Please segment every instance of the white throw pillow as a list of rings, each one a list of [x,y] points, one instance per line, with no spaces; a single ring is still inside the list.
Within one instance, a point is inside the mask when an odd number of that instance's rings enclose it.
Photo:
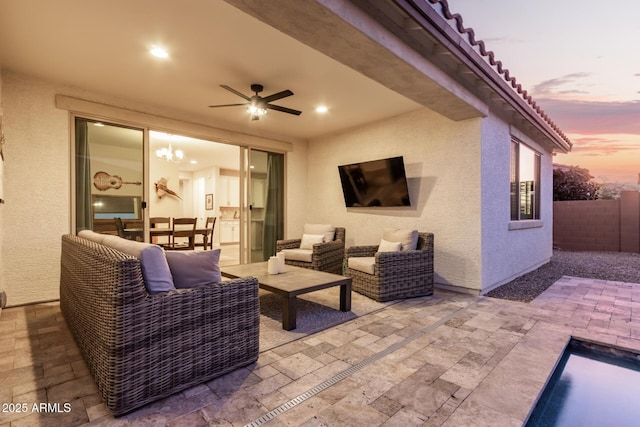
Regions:
[[[316,235],[312,234],[303,234],[300,245],[300,249],[312,249],[314,244],[321,243],[324,241],[325,236],[321,234]]]
[[[303,231],[303,235],[304,234],[316,235],[321,234],[325,236],[324,242],[329,242],[334,240],[335,234],[335,227],[331,225],[327,224],[305,224]]]
[[[378,252],[397,252],[401,251],[402,247],[402,243],[400,242],[390,242],[383,239],[382,238],[377,251]]]
[[[215,283],[221,282],[221,271],[219,265],[220,249],[215,250],[195,251],[166,251],[166,257],[171,273],[175,287],[179,289],[184,288],[189,288],[200,287]]]
[[[418,236],[418,230],[398,229],[385,229],[383,233],[383,239],[387,241],[394,242],[402,242],[402,251],[414,250],[417,248]]]

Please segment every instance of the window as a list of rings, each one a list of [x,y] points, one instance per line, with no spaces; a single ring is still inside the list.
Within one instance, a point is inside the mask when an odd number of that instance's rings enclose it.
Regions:
[[[512,139],[511,148],[511,213],[511,221],[526,220],[535,220],[540,219],[540,154],[530,148],[517,140]]]

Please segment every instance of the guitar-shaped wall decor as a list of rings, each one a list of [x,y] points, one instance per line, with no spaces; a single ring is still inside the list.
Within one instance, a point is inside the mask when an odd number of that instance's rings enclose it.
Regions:
[[[101,191],[105,191],[111,188],[115,189],[119,189],[124,184],[143,185],[141,182],[131,182],[123,181],[121,177],[116,175],[111,175],[105,172],[100,171],[95,174],[93,180],[94,185],[97,189]]]

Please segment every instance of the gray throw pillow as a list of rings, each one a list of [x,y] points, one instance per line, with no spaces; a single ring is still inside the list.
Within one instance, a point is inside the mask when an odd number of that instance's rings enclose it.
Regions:
[[[173,280],[174,285],[177,289],[200,287],[215,283],[221,282],[221,273],[219,265],[220,249],[215,250],[195,251],[166,251],[166,256]]]

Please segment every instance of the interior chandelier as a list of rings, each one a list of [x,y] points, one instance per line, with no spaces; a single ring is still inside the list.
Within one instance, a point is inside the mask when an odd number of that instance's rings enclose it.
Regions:
[[[174,151],[172,148],[171,142],[170,141],[168,147],[166,147],[156,150],[156,154],[158,158],[167,161],[167,162],[176,161],[176,162],[182,160],[184,156],[184,152],[178,149]]]

